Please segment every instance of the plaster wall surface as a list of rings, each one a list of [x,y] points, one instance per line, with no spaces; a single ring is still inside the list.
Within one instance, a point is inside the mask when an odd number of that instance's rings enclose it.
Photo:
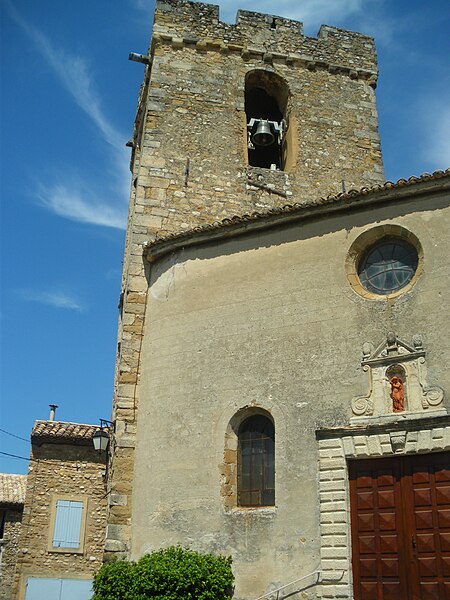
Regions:
[[[426,351],[429,382],[450,391],[449,375],[446,358],[450,350],[448,337],[443,334],[448,324],[449,226],[448,198],[437,195],[427,198],[412,198],[406,202],[330,216],[173,253],[151,266],[141,358],[140,401],[135,460],[132,524],[132,559],[158,547],[176,543],[232,555],[237,579],[236,598],[248,600],[320,568],[317,428],[350,425],[352,397],[366,392],[367,378],[361,367],[362,346],[365,342],[380,343],[390,330],[406,341],[421,333]],[[231,506],[224,490],[225,434],[232,415],[244,408],[259,407],[273,415],[276,431],[276,507],[251,510]],[[416,235],[423,249],[423,271],[412,287],[395,298],[369,299],[360,297],[349,284],[344,265],[353,242],[365,231],[384,225],[397,225]]]

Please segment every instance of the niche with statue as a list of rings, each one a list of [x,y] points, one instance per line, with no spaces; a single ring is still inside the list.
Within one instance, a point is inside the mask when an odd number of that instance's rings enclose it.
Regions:
[[[371,343],[364,343],[363,348],[363,357],[361,363],[363,370],[367,373],[368,383],[368,392],[364,395],[355,397],[352,401],[352,421],[370,417],[376,417],[395,416],[399,417],[436,415],[436,411],[442,414],[447,414],[443,404],[444,398],[444,391],[438,386],[429,384],[427,379],[426,356],[421,336],[415,335],[412,340],[412,344],[407,343],[397,337],[394,332],[390,332],[385,340],[375,348]]]

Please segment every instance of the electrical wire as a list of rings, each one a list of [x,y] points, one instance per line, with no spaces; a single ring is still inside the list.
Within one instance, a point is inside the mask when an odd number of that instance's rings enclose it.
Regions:
[[[3,455],[28,461],[29,460],[37,461],[37,459],[29,458],[27,458],[13,454],[8,453],[1,451],[0,450],[0,454]]]
[[[0,427],[0,432],[23,441],[30,443],[30,440],[19,436],[9,432],[1,428]]]
[[[30,458],[26,458],[21,456],[0,451],[0,454],[6,456],[33,462],[39,463],[42,461],[39,459],[35,459],[31,457]],[[109,491],[105,491],[107,492],[99,498],[103,499],[107,497],[109,493]],[[74,465],[70,465],[78,470],[78,465],[76,464]],[[32,501],[33,503],[35,496],[34,494],[31,495]]]
[[[60,463],[64,462],[64,461],[57,459],[43,459],[30,457],[28,458],[21,456],[1,451],[0,450],[0,455],[11,457],[28,461],[37,462],[42,462],[43,460],[48,462],[52,462]],[[77,460],[76,464],[66,464],[66,467],[70,466],[73,468],[79,469],[78,461]]]

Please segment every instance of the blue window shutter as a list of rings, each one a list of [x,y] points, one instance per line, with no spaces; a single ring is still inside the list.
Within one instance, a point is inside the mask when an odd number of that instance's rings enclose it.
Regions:
[[[41,600],[44,598],[47,600],[61,600],[61,580],[49,578],[40,578],[28,577],[26,587],[25,600]]]
[[[42,578],[28,577],[26,588],[25,600],[89,600],[92,596],[92,580],[81,580],[53,578]]]
[[[93,594],[92,587],[92,581],[88,580],[78,580],[62,579],[62,587],[61,600],[90,600]]]
[[[57,500],[56,509],[55,523],[53,535],[52,546],[56,548],[69,548],[76,549],[80,547],[81,526],[83,510],[83,501]]]

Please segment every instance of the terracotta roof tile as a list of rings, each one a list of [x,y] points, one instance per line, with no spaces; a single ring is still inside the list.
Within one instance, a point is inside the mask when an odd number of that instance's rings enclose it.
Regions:
[[[31,434],[32,439],[40,438],[53,439],[61,441],[66,439],[69,440],[91,440],[93,433],[100,427],[96,425],[80,424],[70,422],[50,421],[35,421]]]
[[[26,475],[0,473],[0,504],[17,505],[23,505],[25,500],[27,477]]]
[[[173,233],[161,236],[145,244],[144,251],[151,251],[166,242],[182,242],[197,234],[205,234],[209,232],[217,232],[225,228],[257,221],[278,215],[278,216],[302,212],[303,210],[321,205],[328,205],[350,201],[356,201],[360,198],[412,186],[426,182],[450,177],[450,168],[444,171],[436,171],[431,174],[425,173],[418,177],[413,176],[408,179],[400,179],[395,183],[390,181],[370,187],[365,187],[314,199],[304,202],[288,204],[261,212],[256,212],[228,218],[208,224],[195,227],[180,233]],[[247,184],[252,185],[251,179]]]

